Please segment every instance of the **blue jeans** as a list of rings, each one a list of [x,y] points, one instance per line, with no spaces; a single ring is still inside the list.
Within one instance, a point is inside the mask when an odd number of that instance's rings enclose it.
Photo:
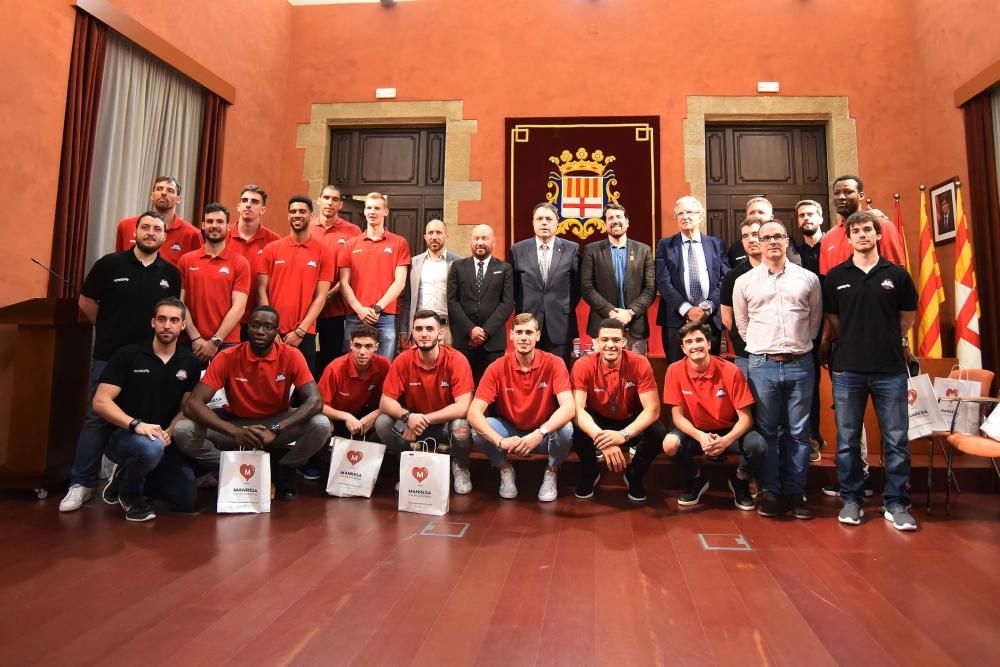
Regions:
[[[779,362],[762,355],[751,354],[749,360],[749,381],[757,400],[754,406],[756,427],[767,443],[767,454],[761,467],[758,480],[764,491],[776,494],[799,495],[804,494],[810,450],[810,415],[812,402],[814,373],[813,360],[808,354],[795,361]]]
[[[734,363],[746,379],[748,376],[749,358],[745,357],[735,356],[734,359]]]
[[[374,325],[379,335],[377,352],[391,361],[395,358],[397,336],[396,329],[396,315],[383,313],[379,318],[378,322]],[[361,324],[360,318],[355,314],[348,314],[344,320],[344,353],[350,350],[350,333],[353,328]]]
[[[865,409],[870,395],[875,409],[882,437],[885,480],[883,500],[886,505],[894,503],[910,504],[909,484],[911,467],[908,437],[907,374],[871,374],[842,371],[831,373],[837,432],[837,446],[836,461],[841,498],[861,502],[863,495],[863,463],[860,442]]]
[[[548,454],[548,466],[556,470],[564,461],[570,452],[573,441],[573,427],[571,421],[561,428],[545,436],[533,453]],[[500,448],[473,430],[473,442],[490,460],[494,466],[499,466],[505,462],[508,452]],[[518,429],[508,422],[500,418],[489,417],[488,424],[503,438],[511,436],[523,436],[535,429],[522,430]]]
[[[92,404],[100,378],[108,362],[104,360],[92,359],[88,397],[88,410],[83,422],[76,449],[74,462],[71,471],[71,484],[77,484],[87,487],[91,487],[98,476],[105,445],[115,427],[107,422],[93,411]]]
[[[133,497],[142,493],[145,477],[158,465],[164,454],[165,445],[161,439],[152,439],[146,436],[132,433],[125,429],[115,428],[107,443],[107,456],[120,467],[118,489],[120,497]]]
[[[107,455],[122,468],[119,479],[119,496],[126,497],[140,493],[162,500],[175,512],[193,512],[196,507],[197,489],[195,479],[200,472],[196,472],[195,463],[174,446],[164,447],[159,440],[151,440],[147,437],[134,435],[123,429],[116,429],[108,443]]]

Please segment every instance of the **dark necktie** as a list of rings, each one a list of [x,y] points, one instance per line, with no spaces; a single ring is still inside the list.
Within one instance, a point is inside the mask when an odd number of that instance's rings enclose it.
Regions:
[[[542,244],[540,248],[541,252],[540,265],[540,271],[543,285],[547,283],[548,274],[550,266],[549,246],[546,244]]]
[[[477,296],[481,294],[481,290],[483,285],[484,277],[484,269],[485,261],[477,261],[477,270],[475,280],[475,285]]]
[[[699,262],[697,253],[694,250],[694,245],[696,241],[690,240],[685,242],[687,246],[688,278],[688,294],[690,303],[697,305],[704,301],[701,282],[699,278]]]

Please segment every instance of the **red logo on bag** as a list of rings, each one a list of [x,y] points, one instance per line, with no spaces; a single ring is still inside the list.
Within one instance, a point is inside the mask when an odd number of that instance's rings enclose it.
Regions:
[[[412,476],[419,482],[417,483],[422,483],[429,475],[429,470],[425,467],[415,467],[411,469]]]
[[[955,397],[959,396],[959,393],[957,389],[956,389],[951,388],[946,390],[946,396],[949,397]]]
[[[242,475],[248,483],[255,473],[255,466],[248,464],[242,464],[239,470],[241,475]]]
[[[914,405],[918,397],[918,392],[914,389],[908,389],[908,402],[910,406]]]
[[[346,455],[346,457],[353,466],[357,465],[363,458],[363,452],[356,450],[349,450]]]

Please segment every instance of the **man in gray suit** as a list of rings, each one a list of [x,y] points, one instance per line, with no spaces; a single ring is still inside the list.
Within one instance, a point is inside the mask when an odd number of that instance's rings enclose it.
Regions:
[[[453,341],[448,317],[447,284],[448,274],[453,262],[462,257],[445,249],[448,236],[446,223],[438,219],[431,219],[425,226],[424,238],[427,248],[425,252],[412,257],[408,283],[405,297],[406,305],[401,311],[403,317],[400,330],[401,346],[409,339],[409,332],[414,313],[419,310],[433,310],[439,317],[443,323],[440,328],[442,335],[441,342],[452,346]]]
[[[655,298],[656,290],[654,262],[650,246],[626,237],[629,225],[626,210],[618,204],[609,204],[605,211],[605,224],[609,238],[585,246],[581,267],[581,297],[591,306],[586,333],[596,340],[601,320],[612,317],[624,325],[626,332],[626,349],[641,354],[647,354],[649,327],[646,311]]]
[[[514,273],[515,312],[533,314],[541,327],[541,340],[538,347],[568,361],[572,341],[577,335],[576,307],[580,297],[578,244],[555,236],[559,220],[558,213],[553,204],[543,203],[535,206],[532,215],[535,237],[515,243],[511,248],[510,260]]]

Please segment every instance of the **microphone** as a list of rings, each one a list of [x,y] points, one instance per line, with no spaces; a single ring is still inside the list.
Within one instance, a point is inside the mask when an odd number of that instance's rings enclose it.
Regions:
[[[66,284],[69,285],[69,281],[41,262],[35,258],[31,257],[31,261],[40,266],[47,271],[53,276],[61,280]]]

